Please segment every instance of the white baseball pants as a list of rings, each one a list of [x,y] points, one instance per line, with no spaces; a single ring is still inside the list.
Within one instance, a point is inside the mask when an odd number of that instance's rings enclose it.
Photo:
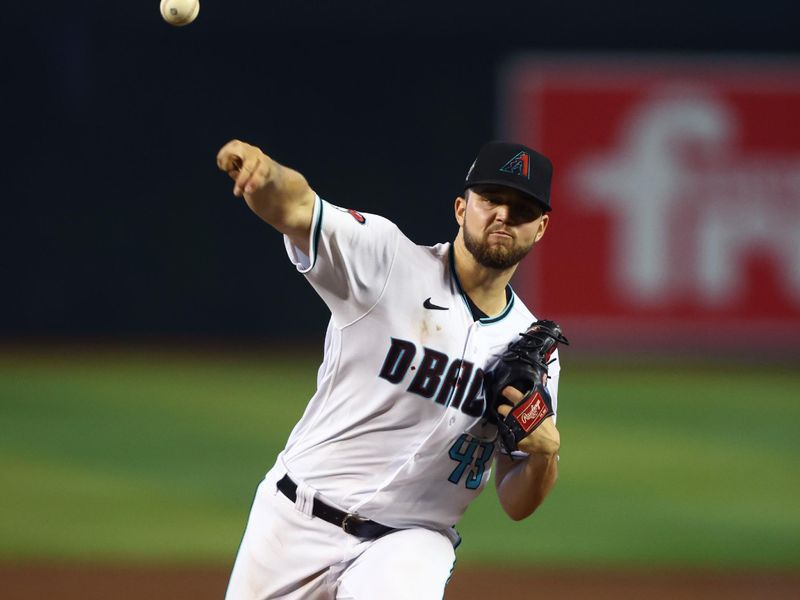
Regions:
[[[276,489],[276,483],[285,473],[276,465],[259,485],[227,589],[226,600],[441,600],[455,561],[455,554],[451,540],[443,533],[420,528],[399,530],[374,540],[363,540],[344,532],[341,528],[311,515],[313,492],[299,486],[297,502],[293,502]]]

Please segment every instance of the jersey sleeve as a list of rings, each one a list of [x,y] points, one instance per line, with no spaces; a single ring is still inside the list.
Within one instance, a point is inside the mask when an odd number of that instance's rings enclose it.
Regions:
[[[284,235],[284,241],[288,256],[299,272],[303,273],[331,311],[334,324],[339,327],[343,327],[365,315],[380,299],[390,275],[401,235],[396,225],[380,216],[340,208],[317,197],[315,203],[309,242],[308,257]]]

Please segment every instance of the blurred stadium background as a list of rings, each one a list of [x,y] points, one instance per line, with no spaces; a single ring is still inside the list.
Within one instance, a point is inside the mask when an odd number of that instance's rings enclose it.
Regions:
[[[437,3],[204,1],[197,23],[177,30],[162,22],[155,1],[112,5],[82,0],[4,6],[0,114],[3,122],[0,341],[0,594],[3,598],[68,597],[123,597],[123,589],[142,589],[139,597],[220,597],[256,484],[282,446],[311,391],[327,318],[325,308],[285,259],[281,239],[230,195],[230,183],[215,169],[214,154],[230,137],[246,138],[304,173],[319,193],[334,203],[388,216],[417,242],[431,244],[453,237],[452,202],[481,143],[506,136],[539,148],[555,160],[554,217],[546,240],[521,270],[514,286],[538,314],[560,321],[574,344],[564,353],[560,421],[564,444],[559,485],[535,517],[519,525],[505,520],[490,490],[470,509],[460,529],[464,537],[450,599],[470,598],[464,577],[510,567],[501,581],[534,576],[540,587],[593,574],[591,595],[604,598],[598,579],[618,597],[661,597],[620,581],[678,585],[664,597],[800,598],[800,101],[799,8],[794,2],[641,2]],[[144,571],[155,568],[177,573],[169,587],[141,588]],[[89,590],[73,576],[81,569],[109,587]]]

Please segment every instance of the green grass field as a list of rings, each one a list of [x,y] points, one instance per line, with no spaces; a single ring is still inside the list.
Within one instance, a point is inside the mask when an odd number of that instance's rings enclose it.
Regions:
[[[229,563],[235,554],[255,487],[280,450],[313,389],[317,357],[246,354],[196,354],[150,350],[69,349],[0,353],[0,560],[148,561]],[[562,441],[559,485],[532,518],[515,524],[502,514],[491,487],[470,509],[459,528],[464,538],[458,562],[533,562],[541,566],[655,566],[800,568],[800,371],[786,367],[709,366],[567,363],[562,376],[559,419]]]

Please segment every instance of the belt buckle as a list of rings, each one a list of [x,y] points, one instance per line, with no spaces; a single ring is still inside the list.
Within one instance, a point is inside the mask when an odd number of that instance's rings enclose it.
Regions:
[[[352,513],[348,513],[344,518],[341,525],[342,529],[347,533],[351,535],[356,535],[352,528],[357,526],[367,521],[368,520],[356,514]]]

